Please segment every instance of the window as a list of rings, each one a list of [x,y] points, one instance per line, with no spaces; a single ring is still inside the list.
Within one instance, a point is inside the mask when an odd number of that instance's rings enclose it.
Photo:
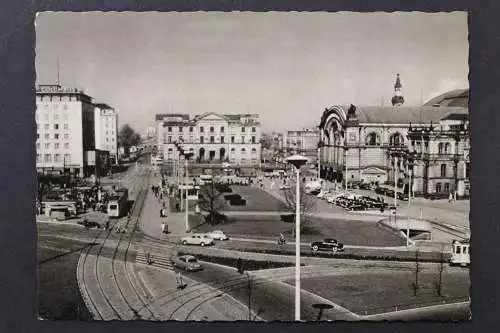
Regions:
[[[38,132],[37,135],[37,141],[40,137],[40,134]]]
[[[40,148],[40,143],[36,143],[36,149],[39,150]]]
[[[461,246],[457,246],[456,249],[456,254],[461,254]]]
[[[256,153],[256,148],[252,148],[252,153]]]
[[[243,135],[241,138],[241,143],[244,143],[245,142],[245,138]]]
[[[64,134],[64,139],[68,139],[69,138],[69,134],[67,133]]]
[[[450,191],[449,183],[445,183],[444,186],[444,192],[449,193]]]
[[[106,142],[109,142],[109,138],[106,138]]]
[[[231,152],[235,152],[235,148],[231,148]]]
[[[36,127],[37,131],[38,130],[40,126],[39,125],[37,122]]]
[[[179,132],[183,132],[183,127],[181,126],[179,126]]]
[[[204,127],[202,126],[200,126],[200,133],[203,133],[204,131]]]
[[[450,154],[451,152],[451,145],[450,143],[446,143],[445,145],[444,152],[446,154]]]
[[[45,139],[48,140],[50,139],[50,136],[47,132],[44,136]]]
[[[224,136],[221,136],[220,141],[222,143],[224,143]]]
[[[44,120],[47,121],[49,120],[49,115],[48,114],[44,114]]]
[[[246,152],[246,149],[245,148],[241,148],[241,152],[244,153]]]
[[[59,149],[59,143],[55,143],[54,146],[55,149]]]
[[[54,134],[54,139],[59,139],[59,134],[57,133]]]
[[[36,161],[38,164],[41,160],[41,154],[37,154],[36,157]]]
[[[442,164],[440,170],[441,168],[441,177],[446,177],[446,164]]]
[[[224,127],[222,127],[224,126],[220,127],[220,132],[223,133],[224,133]]]
[[[172,148],[168,148],[168,152],[172,152],[173,149]]]
[[[245,127],[242,127],[241,129],[242,131],[240,132],[244,133],[245,131]]]
[[[254,136],[252,136],[251,139],[252,144],[255,144],[256,142],[256,137]]]
[[[59,124],[54,124],[54,130],[58,130],[59,128]]]
[[[45,154],[44,157],[44,162],[51,162],[51,155],[49,154]]]
[[[179,138],[179,142],[182,142],[180,143],[184,142],[183,138],[181,135]]]
[[[58,114],[54,114],[53,118],[54,118],[55,121],[58,121],[59,119],[59,115]]]
[[[166,142],[171,143],[172,141],[172,137],[170,136],[169,135],[167,139],[169,140]]]
[[[390,145],[393,146],[400,146],[404,144],[403,138],[401,134],[399,133],[394,133],[390,138]]]
[[[69,124],[65,123],[64,123],[63,127],[64,125],[64,130],[68,130],[68,125]]]
[[[210,133],[213,133],[214,131],[214,127],[212,127],[214,126],[210,127]]]
[[[252,132],[255,133],[256,132],[256,128],[254,127],[252,127]]]
[[[204,137],[202,136],[200,136],[200,143],[202,143],[203,145],[204,141]]]
[[[235,141],[235,137],[233,136],[231,136],[231,143],[233,143],[234,145]]]
[[[71,161],[71,155],[69,154],[64,154],[64,162],[66,163],[70,163]]]
[[[60,154],[54,154],[54,162],[60,162]]]
[[[189,132],[192,133],[193,132],[193,128],[191,125],[189,128]]]
[[[372,146],[380,145],[380,140],[379,136],[375,133],[371,133],[367,135],[366,140],[366,145],[371,146]]]
[[[65,149],[69,149],[69,143],[64,143],[64,147]]]
[[[443,152],[443,143],[439,143],[438,146],[438,154],[442,154]]]
[[[210,143],[214,143],[214,136],[210,136]]]
[[[167,129],[168,132],[172,132],[172,127],[169,126]]]
[[[442,187],[441,183],[437,183],[436,186],[436,193],[441,193]]]
[[[45,124],[44,127],[45,130],[49,130],[49,126],[51,126],[49,124]]]

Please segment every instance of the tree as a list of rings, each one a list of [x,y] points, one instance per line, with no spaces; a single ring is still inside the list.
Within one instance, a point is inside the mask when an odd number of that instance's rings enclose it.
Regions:
[[[419,278],[420,266],[419,261],[420,263],[419,255],[419,251],[417,248],[417,250],[415,253],[415,278],[414,282],[412,282],[410,286],[413,291],[413,295],[416,296],[420,287],[419,286]]]
[[[316,202],[313,197],[307,194],[303,182],[301,182],[299,191],[300,199],[300,204],[299,202],[300,210],[300,219],[301,231],[310,224],[309,215],[311,213],[315,210],[316,206]],[[296,189],[295,184],[289,188],[283,190],[283,195],[285,200],[285,204],[287,211],[289,211],[294,215],[296,211]],[[294,223],[292,232],[294,238],[295,236],[295,222]]]
[[[436,292],[439,297],[442,297],[442,281],[444,268],[445,256],[443,250],[443,245],[441,245],[440,254],[440,262],[439,266],[438,277],[436,281],[434,283]]]
[[[217,190],[215,183],[213,181],[209,184],[201,186],[199,198],[198,203],[199,207],[204,211],[208,212],[207,222],[212,225],[214,225],[224,220],[224,215],[219,214],[221,207],[222,209],[223,202],[221,198],[223,194]]]
[[[121,127],[121,128],[118,134],[118,145],[122,147],[124,147],[126,155],[127,154],[128,154],[130,147],[137,145],[140,143],[141,139],[140,135],[133,130],[130,125],[126,124]]]

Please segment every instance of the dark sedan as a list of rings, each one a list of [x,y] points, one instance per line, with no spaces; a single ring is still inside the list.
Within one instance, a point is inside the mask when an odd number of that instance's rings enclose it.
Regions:
[[[322,241],[318,241],[314,242],[311,244],[311,248],[313,252],[316,252],[320,250],[326,251],[339,252],[344,250],[344,245],[335,239],[327,238]]]

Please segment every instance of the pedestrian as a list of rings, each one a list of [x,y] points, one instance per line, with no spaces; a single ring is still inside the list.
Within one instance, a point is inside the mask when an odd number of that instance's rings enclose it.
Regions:
[[[179,212],[180,211],[180,207],[179,203],[176,203],[176,211]]]
[[[453,201],[456,202],[457,198],[457,193],[456,189],[453,193],[454,197],[453,196]]]
[[[176,280],[178,289],[181,289],[185,287],[182,277],[182,276],[180,272],[179,271],[176,277]]]
[[[453,199],[453,196],[451,192],[450,191],[449,198],[449,203],[451,203]]]
[[[166,233],[166,227],[165,222],[162,222],[162,226],[161,227],[163,235],[164,234]]]
[[[160,212],[160,218],[163,218],[164,217],[163,213],[163,209],[161,207]]]

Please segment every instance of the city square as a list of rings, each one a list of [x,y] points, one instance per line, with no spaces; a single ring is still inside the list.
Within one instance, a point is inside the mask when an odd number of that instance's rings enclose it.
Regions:
[[[346,321],[421,320],[451,321],[470,320],[470,135],[467,70],[467,15],[458,12],[439,14],[440,20],[432,20],[423,13],[384,13],[370,17],[360,13],[286,14],[217,13],[169,14],[44,13],[39,16],[36,101],[37,239],[39,295],[38,318],[52,320],[251,321]],[[355,22],[349,36],[357,44],[337,63],[324,54],[331,41],[322,28],[337,22]],[[150,35],[151,42],[142,44],[141,33],[125,42],[113,31],[133,21],[142,33],[152,33],[152,23],[181,27],[178,36]],[[378,41],[393,53],[389,62],[377,56],[362,58],[358,51],[378,44],[362,34],[377,29],[392,36]],[[109,25],[110,30],[89,44],[92,50],[75,54],[72,45],[93,35],[93,24]],[[442,38],[451,38],[441,57],[425,58]],[[409,31],[391,31],[386,22],[411,20]],[[277,26],[271,36],[251,25],[255,22]],[[124,57],[112,58],[113,52],[99,47],[115,42]],[[409,34],[418,35],[415,54],[406,51]],[[443,28],[435,40],[423,23]],[[247,38],[249,45],[236,36],[250,26],[255,29]],[[333,80],[322,74],[323,70],[340,71]],[[112,84],[96,80],[98,69]],[[302,37],[295,26],[309,27]],[[433,75],[419,68],[427,63]],[[145,47],[135,51],[127,42]],[[308,62],[313,55],[321,66]],[[232,41],[217,48],[225,37]],[[339,43],[353,44],[339,37]],[[150,61],[137,61],[142,55]]]

